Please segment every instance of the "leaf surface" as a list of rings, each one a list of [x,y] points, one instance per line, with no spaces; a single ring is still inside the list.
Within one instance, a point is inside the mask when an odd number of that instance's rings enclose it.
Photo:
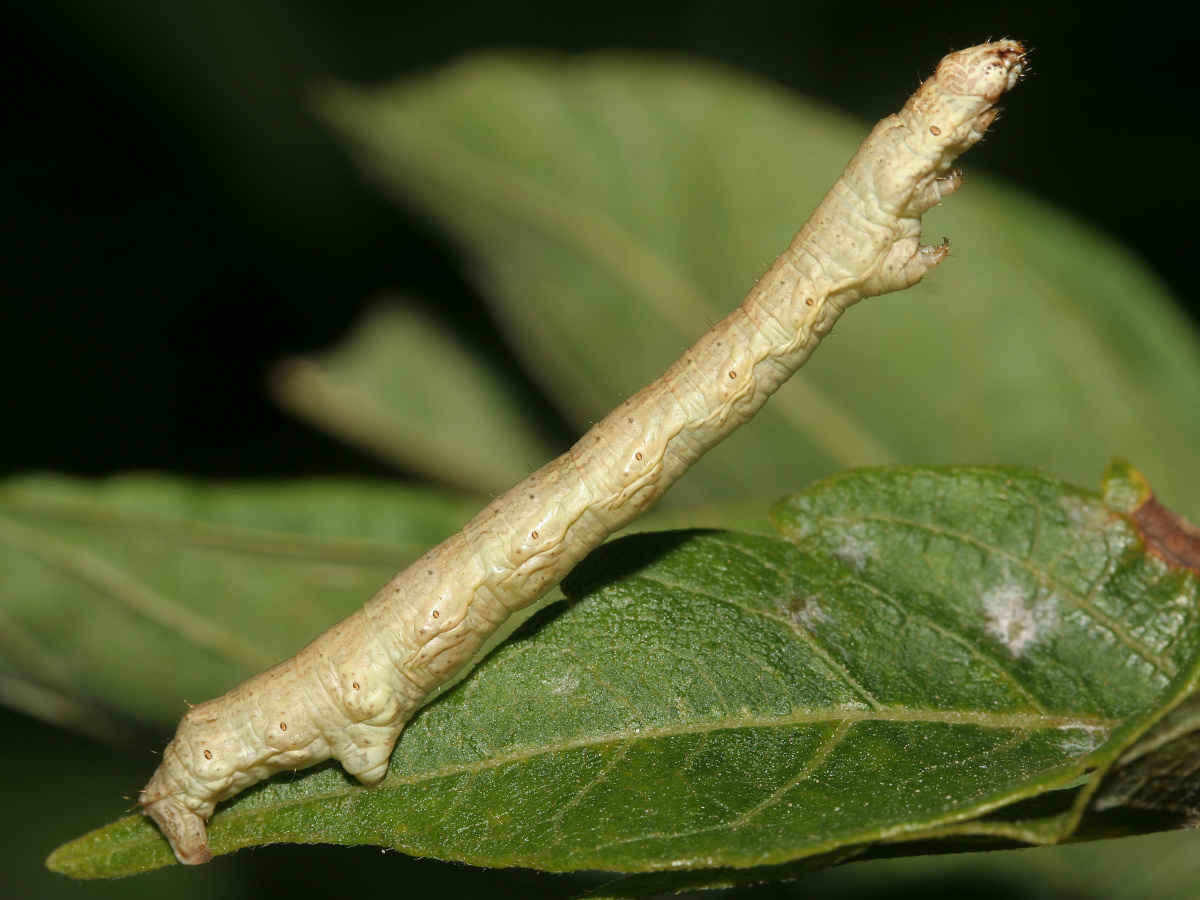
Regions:
[[[541,612],[452,691],[423,710],[401,739],[382,787],[363,790],[334,765],[270,781],[226,803],[210,822],[215,852],[275,841],[371,843],[479,865],[628,871],[777,866],[826,853],[833,859],[876,842],[945,836],[1057,841],[1070,826],[1069,807],[1042,804],[1035,816],[1019,810],[1112,760],[1170,703],[1195,687],[1198,632],[1195,578],[1147,555],[1137,528],[1100,498],[1029,470],[897,468],[846,473],[783,502],[772,514],[780,536],[711,532],[670,532],[626,538],[595,552],[563,585],[568,600]],[[74,875],[113,875],[167,864],[170,853],[151,825],[135,816],[60,848],[50,864]]]

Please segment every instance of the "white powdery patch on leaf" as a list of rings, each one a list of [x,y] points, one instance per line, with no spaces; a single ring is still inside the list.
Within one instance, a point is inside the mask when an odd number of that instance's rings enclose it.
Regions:
[[[815,597],[807,597],[801,603],[793,607],[790,612],[790,617],[794,623],[810,631],[814,630],[817,625],[829,621],[829,617],[822,608]]]
[[[1064,511],[1067,521],[1072,527],[1082,530],[1102,530],[1107,523],[1112,512],[1099,503],[1088,501],[1078,497],[1070,496],[1064,496],[1057,501],[1058,506]]]
[[[549,680],[543,680],[542,683],[548,687],[551,694],[558,695],[568,695],[574,693],[579,687],[581,683],[579,677],[573,674],[566,674]]]
[[[861,522],[848,528],[842,533],[840,542],[835,546],[831,548],[831,555],[849,566],[857,573],[861,573],[866,567],[867,563],[876,556],[876,544],[866,536],[867,528]]]
[[[987,622],[987,632],[1009,650],[1014,657],[1020,657],[1041,640],[1058,623],[1057,604],[1052,594],[1035,601],[1026,587],[1014,582],[1006,582],[985,592],[981,599]]]
[[[1091,752],[1101,745],[1107,737],[1109,733],[1107,729],[1095,727],[1076,726],[1072,725],[1061,728],[1065,733],[1061,746],[1064,752],[1076,757],[1085,755]]]

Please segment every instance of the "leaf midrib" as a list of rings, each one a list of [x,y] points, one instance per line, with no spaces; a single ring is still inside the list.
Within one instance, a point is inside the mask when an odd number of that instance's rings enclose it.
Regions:
[[[581,749],[627,744],[632,741],[655,740],[687,735],[756,728],[777,728],[801,725],[853,725],[881,722],[942,724],[1032,732],[1044,730],[1098,730],[1107,733],[1119,725],[1120,721],[1093,716],[1043,715],[1028,713],[996,713],[976,711],[922,710],[888,706],[877,710],[849,707],[832,710],[803,710],[784,715],[729,717],[719,720],[640,728],[635,731],[610,732],[494,754],[488,758],[407,775],[390,776],[376,789],[347,783],[333,790],[316,792],[285,800],[277,800],[267,806],[241,805],[218,812],[216,819],[229,821],[260,816],[266,811],[337,799],[360,792],[383,793],[432,781],[477,773],[558,753]]]

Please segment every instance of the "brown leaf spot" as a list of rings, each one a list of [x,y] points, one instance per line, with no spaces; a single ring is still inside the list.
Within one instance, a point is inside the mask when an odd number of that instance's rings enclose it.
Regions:
[[[1161,559],[1171,568],[1186,568],[1200,575],[1200,529],[1186,519],[1161,505],[1151,494],[1148,499],[1133,512],[1133,518],[1143,536],[1147,551]]]

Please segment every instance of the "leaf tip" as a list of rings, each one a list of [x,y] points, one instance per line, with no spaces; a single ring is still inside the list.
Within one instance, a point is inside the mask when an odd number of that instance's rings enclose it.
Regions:
[[[1138,469],[1124,459],[1114,458],[1107,467],[1102,478],[1102,492],[1105,503],[1116,512],[1132,515],[1149,500],[1154,496],[1147,479]]]
[[[175,862],[166,840],[142,814],[126,817],[60,845],[46,858],[45,865],[50,871],[76,879],[95,879],[114,878],[154,870]]]
[[[91,835],[86,835],[63,844],[54,850],[46,859],[44,864],[49,871],[72,878],[81,879],[95,877],[82,861],[81,845],[88,841]]]

